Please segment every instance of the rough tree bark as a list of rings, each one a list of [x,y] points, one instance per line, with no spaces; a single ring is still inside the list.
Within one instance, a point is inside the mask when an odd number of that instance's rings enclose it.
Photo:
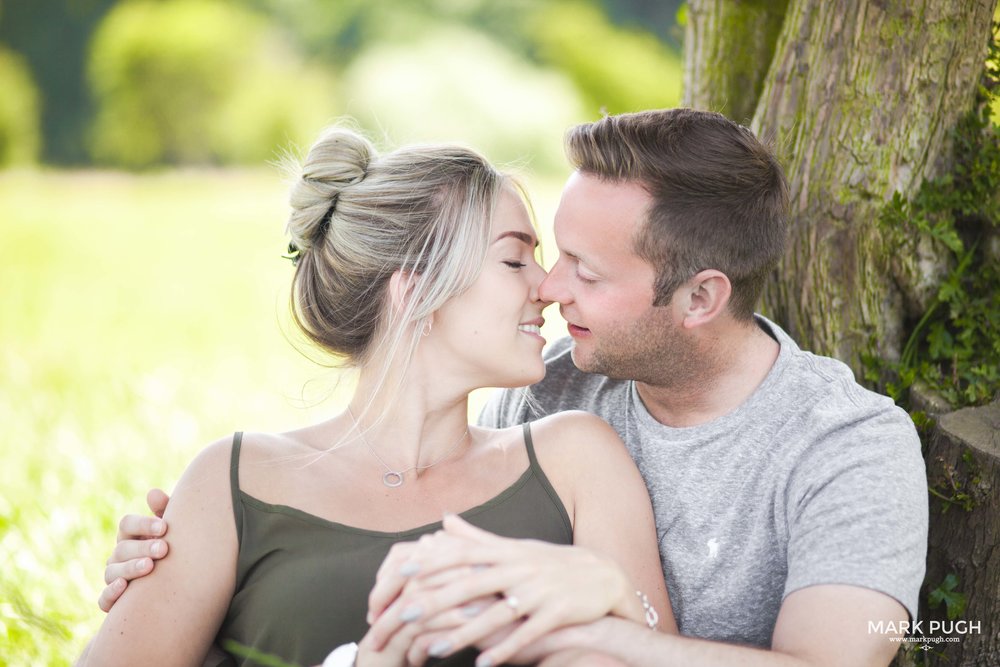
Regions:
[[[905,319],[924,310],[946,268],[938,250],[925,239],[905,249],[889,247],[886,232],[877,226],[878,213],[895,191],[909,199],[924,180],[947,172],[951,150],[949,132],[971,107],[985,57],[996,0],[789,0],[751,125],[760,136],[773,140],[790,179],[792,202],[789,248],[784,261],[765,292],[765,311],[780,322],[804,347],[842,359],[859,372],[864,353],[891,359],[899,357]],[[725,16],[750,11],[746,1],[692,2],[686,41],[709,40],[715,44],[687,45],[688,54],[727,52],[747,38],[746,30]],[[685,78],[694,92],[707,89],[701,82],[729,82],[748,69],[743,57],[697,57],[687,61]],[[737,108],[726,91],[723,98],[692,94],[691,103],[722,109]],[[717,28],[710,36],[704,31],[709,24]]]
[[[682,104],[687,107],[717,111],[747,126],[753,117],[764,80],[773,56],[788,0],[691,0],[688,5],[684,58],[685,63]]]
[[[886,358],[899,358],[906,305],[915,311],[924,309],[943,271],[933,252],[914,255],[885,246],[886,233],[875,224],[880,210],[895,191],[911,198],[923,181],[948,171],[949,132],[972,106],[986,54],[995,0],[931,0],[924,2],[845,0],[837,3],[797,1],[790,5],[753,123],[758,133],[775,137],[792,186],[792,222],[789,250],[766,300],[795,336],[809,339],[811,346],[860,366],[860,354],[867,352]],[[913,264],[923,259],[930,272]]]
[[[929,549],[926,580],[922,591],[920,614],[926,631],[934,621],[944,636],[955,637],[960,641],[930,645],[933,655],[925,656],[924,664],[958,667],[994,667],[1000,664],[1000,580],[1000,522],[997,518],[1000,511],[1000,401],[986,406],[968,408],[942,415],[928,447],[927,464],[931,492]],[[950,623],[945,604],[931,610],[928,603],[933,590],[941,585],[949,574],[957,576],[956,590],[965,596],[967,603],[960,617],[967,625]],[[914,664],[913,656],[904,656],[899,662],[901,666]]]

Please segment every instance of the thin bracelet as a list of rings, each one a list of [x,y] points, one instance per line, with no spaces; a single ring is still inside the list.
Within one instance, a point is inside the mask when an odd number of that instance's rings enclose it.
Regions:
[[[657,612],[650,602],[647,596],[640,591],[636,590],[636,594],[639,598],[645,614],[645,621],[650,630],[657,630],[659,616]]]

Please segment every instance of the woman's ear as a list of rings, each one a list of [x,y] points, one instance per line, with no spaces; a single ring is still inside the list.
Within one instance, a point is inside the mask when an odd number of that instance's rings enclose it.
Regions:
[[[698,273],[683,286],[678,291],[683,294],[682,310],[683,326],[690,329],[709,323],[726,310],[732,293],[732,286],[728,277],[722,272],[712,269],[707,269]]]
[[[415,286],[420,274],[400,269],[394,272],[390,278],[389,289],[390,307],[394,313],[402,315],[410,305],[411,300]],[[425,318],[423,329],[423,335],[428,336],[433,326],[434,313]]]
[[[398,269],[392,275],[390,279],[389,288],[390,305],[393,311],[399,312],[405,309],[408,304],[412,294],[416,278],[420,275],[408,270]]]

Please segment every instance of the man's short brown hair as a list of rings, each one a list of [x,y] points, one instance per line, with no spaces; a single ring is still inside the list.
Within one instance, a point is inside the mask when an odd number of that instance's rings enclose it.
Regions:
[[[636,253],[656,268],[654,305],[665,305],[680,286],[701,270],[716,269],[726,274],[732,285],[730,312],[739,320],[750,321],[768,275],[783,255],[785,246],[788,190],[784,174],[772,152],[748,129],[716,113],[685,109],[666,109],[616,115],[569,129],[565,146],[570,161],[577,170],[613,182],[638,182],[652,195],[651,209],[632,242]]]

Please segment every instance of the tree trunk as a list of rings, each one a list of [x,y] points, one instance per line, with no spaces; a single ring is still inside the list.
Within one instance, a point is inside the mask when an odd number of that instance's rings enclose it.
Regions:
[[[932,644],[925,664],[955,667],[993,667],[1000,664],[1000,633],[995,622],[1000,616],[1000,523],[997,518],[1000,511],[1000,402],[981,407],[964,409],[942,416],[930,442],[927,460],[931,499],[929,551],[925,584],[921,597],[920,616],[923,622],[923,635],[957,637],[958,641]],[[955,609],[950,620],[945,603],[931,610],[927,603],[936,588],[946,588],[949,575],[953,576],[952,592],[965,598],[965,610]],[[949,623],[959,619],[966,623]]]
[[[910,199],[924,180],[948,172],[951,149],[949,132],[972,106],[985,59],[996,0],[841,0],[792,0],[787,7],[784,23],[752,124],[759,137],[774,138],[791,186],[790,238],[786,257],[765,291],[765,310],[783,324],[804,347],[842,359],[859,372],[863,353],[898,359],[905,316],[925,308],[944,269],[933,247],[916,245],[903,251],[889,246],[889,235],[877,225],[879,212],[895,191]]]
[[[753,116],[774,51],[788,0],[691,0],[688,4],[687,24],[685,28],[683,106],[719,112],[736,121],[748,125]]]

